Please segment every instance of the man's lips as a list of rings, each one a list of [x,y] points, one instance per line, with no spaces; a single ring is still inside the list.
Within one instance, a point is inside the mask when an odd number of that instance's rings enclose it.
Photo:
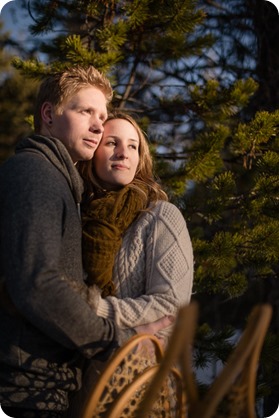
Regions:
[[[95,139],[84,138],[86,139],[83,140],[89,145],[93,147],[99,146],[98,145],[99,141]]]

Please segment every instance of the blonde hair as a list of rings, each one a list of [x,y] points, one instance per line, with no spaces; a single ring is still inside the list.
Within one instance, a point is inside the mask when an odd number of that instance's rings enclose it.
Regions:
[[[159,200],[168,200],[167,194],[163,190],[154,175],[153,162],[148,143],[145,135],[140,127],[134,118],[128,114],[119,111],[115,111],[110,113],[104,125],[110,120],[121,119],[125,120],[132,124],[137,132],[139,139],[139,163],[133,181],[128,185],[135,188],[140,192],[145,194],[145,198],[149,203],[158,201]],[[77,167],[85,183],[85,188],[88,194],[93,194],[98,189],[102,188],[94,169],[94,156],[93,159],[89,161],[81,161],[77,163]],[[146,196],[146,189],[148,194]]]
[[[95,87],[103,93],[106,99],[107,105],[109,104],[113,96],[113,91],[109,80],[93,66],[86,67],[78,66],[74,66],[62,72],[58,72],[47,77],[42,83],[39,90],[36,102],[34,114],[34,128],[36,133],[40,133],[41,127],[41,110],[43,103],[48,102],[52,103],[55,107],[58,113],[61,113],[61,109],[64,102],[69,99],[81,89],[90,86]]]

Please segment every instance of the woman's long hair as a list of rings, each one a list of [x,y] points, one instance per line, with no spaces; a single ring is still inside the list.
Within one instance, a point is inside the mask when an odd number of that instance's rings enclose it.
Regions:
[[[168,200],[167,194],[165,193],[155,177],[153,170],[153,163],[152,158],[147,140],[143,132],[133,117],[128,114],[119,111],[111,112],[106,121],[105,124],[110,120],[121,119],[125,120],[132,124],[136,130],[139,138],[139,163],[133,181],[128,185],[137,189],[140,193],[144,193],[147,204],[153,203],[159,200]],[[102,185],[95,172],[94,167],[94,156],[92,160],[86,161],[81,161],[77,163],[77,167],[85,184],[85,192],[88,198],[90,195],[93,199],[96,191],[102,189]]]

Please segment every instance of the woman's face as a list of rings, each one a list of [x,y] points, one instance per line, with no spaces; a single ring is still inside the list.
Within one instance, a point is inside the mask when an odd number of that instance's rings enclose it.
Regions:
[[[139,137],[137,132],[133,125],[129,121],[122,119],[115,119],[105,122],[103,136],[99,145],[94,155],[93,162],[96,174],[101,181],[102,186],[108,190],[116,190],[130,183],[134,178],[139,162]]]

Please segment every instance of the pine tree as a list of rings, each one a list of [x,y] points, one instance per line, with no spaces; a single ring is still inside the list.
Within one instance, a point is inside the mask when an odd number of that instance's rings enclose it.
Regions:
[[[213,51],[206,51],[204,60],[208,59],[208,63],[214,76],[221,82],[225,83],[231,79],[239,79],[253,77],[259,84],[259,88],[249,104],[249,109],[244,112],[250,116],[258,110],[275,111],[279,105],[279,77],[278,73],[279,57],[279,14],[274,2],[263,0],[230,0],[225,2],[221,0],[200,0],[199,3],[203,6],[207,16],[203,30],[215,36],[216,43]]]
[[[248,118],[245,110],[257,92],[258,85],[250,76],[239,79],[219,61],[213,70],[210,59],[217,41],[206,25],[206,13],[192,0],[151,0],[132,1],[116,0],[74,0],[65,2],[61,0],[36,0],[29,3],[21,2],[35,19],[31,29],[34,36],[43,33],[59,33],[49,41],[44,41],[37,46],[49,58],[45,63],[36,58],[30,60],[13,59],[14,66],[29,77],[37,78],[70,65],[81,64],[92,64],[109,76],[115,89],[114,105],[138,115],[140,124],[148,134],[158,173],[171,198],[181,209],[187,221],[194,247],[195,261],[195,297],[200,301],[201,319],[216,329],[225,325],[241,328],[253,304],[264,301],[278,303],[278,272],[279,242],[278,197],[279,175],[278,171],[279,111],[268,112],[262,109]],[[206,336],[219,339],[214,355],[222,359],[228,347],[227,340],[231,334],[212,334],[209,327]],[[216,76],[218,68],[224,71],[226,78]],[[197,348],[201,359],[203,351],[200,344]],[[269,382],[275,377],[271,375],[264,375]],[[271,385],[279,385],[275,379]]]
[[[2,24],[0,21],[0,69],[1,73],[0,84],[1,85],[0,94],[1,111],[0,114],[0,163],[13,153],[15,145],[19,140],[30,132],[30,126],[25,119],[32,112],[36,91],[36,84],[31,80],[27,80],[21,75],[11,66],[11,62],[13,55],[12,51],[23,51],[21,47],[13,40],[10,37],[9,33],[2,31]]]

